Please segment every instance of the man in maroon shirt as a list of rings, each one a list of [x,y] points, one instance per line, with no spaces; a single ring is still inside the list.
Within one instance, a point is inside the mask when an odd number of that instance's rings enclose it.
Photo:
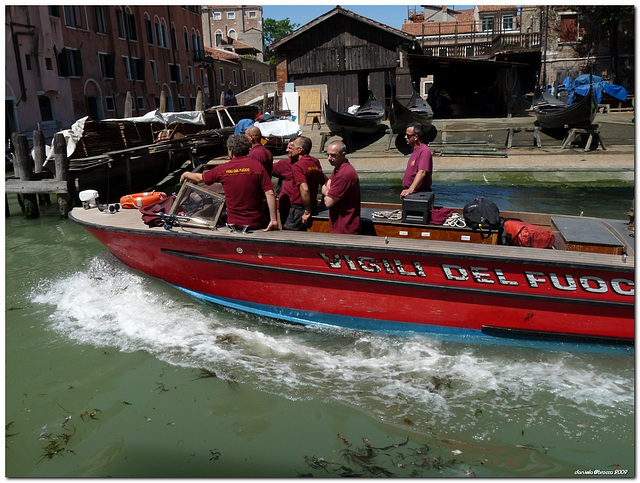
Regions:
[[[334,168],[332,176],[322,188],[325,204],[329,209],[329,224],[331,232],[345,234],[360,234],[360,188],[358,174],[346,157],[346,145],[341,141],[334,141],[327,148],[328,161]]]
[[[274,162],[272,176],[278,178],[278,183],[276,187],[277,203],[281,223],[286,221],[290,209],[293,186],[291,175],[292,172],[290,155],[293,147],[293,140],[288,143],[286,150],[287,157],[280,160],[275,163]]]
[[[181,175],[180,182],[188,180],[197,183],[203,182],[209,185],[219,181],[224,188],[227,210],[227,223],[242,227],[247,226],[251,229],[257,229],[266,226],[265,232],[278,228],[275,196],[272,182],[263,166],[257,161],[246,157],[250,149],[250,141],[243,135],[230,135],[227,141],[227,145],[230,161],[220,165],[203,173],[186,172]],[[270,220],[267,225],[264,215],[263,202],[265,196],[268,204]]]
[[[309,155],[312,148],[312,142],[308,137],[300,136],[294,140],[290,156],[292,168],[291,178],[293,185],[291,200],[292,205],[287,219],[282,229],[293,230],[306,230],[311,226],[313,213],[317,213],[317,195],[319,189],[328,179],[323,172],[319,160]]]
[[[273,155],[262,143],[262,135],[258,126],[251,126],[245,130],[245,135],[249,140],[251,144],[251,148],[249,152],[248,157],[259,161],[265,168],[270,178],[272,176],[273,162]]]

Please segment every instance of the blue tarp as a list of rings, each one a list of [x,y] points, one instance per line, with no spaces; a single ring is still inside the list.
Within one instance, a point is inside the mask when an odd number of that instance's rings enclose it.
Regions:
[[[603,92],[621,101],[627,100],[627,92],[625,88],[621,86],[611,84],[603,80],[600,76],[584,74],[575,79],[572,83],[571,80],[568,76],[564,81],[565,88],[569,93],[569,104],[573,103],[576,94],[583,96],[586,96],[589,90],[590,82],[592,82],[597,104],[601,102]]]

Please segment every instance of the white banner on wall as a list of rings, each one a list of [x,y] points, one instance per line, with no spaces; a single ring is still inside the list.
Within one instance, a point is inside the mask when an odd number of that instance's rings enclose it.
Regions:
[[[295,116],[295,120],[299,125],[299,94],[296,92],[283,92],[282,96],[282,109],[290,111],[292,116]]]

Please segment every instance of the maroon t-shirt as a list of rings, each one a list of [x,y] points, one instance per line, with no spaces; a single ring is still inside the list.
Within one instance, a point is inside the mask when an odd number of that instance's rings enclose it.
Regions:
[[[300,194],[299,185],[305,182],[309,188],[312,204],[312,210],[315,210],[317,203],[317,196],[319,185],[323,185],[328,179],[323,172],[319,161],[315,158],[308,155],[303,155],[294,163],[292,163],[292,173],[291,177],[294,187],[291,199],[292,204],[302,204],[302,198]]]
[[[267,173],[270,177],[272,175],[273,165],[273,155],[267,148],[262,145],[254,145],[251,149],[248,155],[249,158],[254,159],[258,161],[264,166]]]
[[[276,177],[282,181],[282,185],[281,190],[279,194],[280,196],[285,195],[291,197],[293,190],[293,183],[291,178],[292,172],[291,158],[284,158],[275,163],[273,166],[272,176]]]
[[[265,224],[263,205],[265,192],[273,189],[273,184],[269,176],[261,163],[247,157],[237,157],[229,161],[203,173],[203,180],[205,184],[221,183],[224,189],[227,208],[227,222],[241,227],[247,225],[253,229],[262,228]]]
[[[329,221],[330,229],[333,233],[350,234],[360,234],[360,188],[358,175],[355,169],[348,161],[344,161],[338,168],[334,168],[331,178],[331,185],[327,195],[337,202],[329,208]]]

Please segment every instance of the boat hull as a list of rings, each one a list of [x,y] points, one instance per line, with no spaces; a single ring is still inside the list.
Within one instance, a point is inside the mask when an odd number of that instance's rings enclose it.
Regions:
[[[390,119],[391,127],[394,133],[403,133],[408,125],[413,122],[419,122],[423,127],[423,131],[426,133],[432,128],[433,114],[430,110],[414,111],[404,106],[394,97],[391,99],[390,114]]]
[[[385,112],[384,108],[370,91],[367,102],[353,114],[346,112],[338,112],[330,108],[328,104],[325,104],[325,119],[328,126],[332,132],[346,132],[366,134],[372,134],[377,132],[380,128]]]
[[[597,113],[597,104],[592,90],[589,90],[587,95],[577,102],[571,105],[563,106],[546,104],[548,105],[539,104],[534,107],[536,118],[536,125],[548,130],[572,128],[583,129],[589,129],[593,122]]]
[[[544,250],[528,249],[535,256],[523,259],[513,247],[477,246],[473,251],[452,255],[450,242],[429,242],[435,249],[416,249],[418,245],[409,240],[394,240],[388,244],[376,237],[323,234],[281,232],[234,234],[219,231],[199,235],[153,228],[133,229],[103,226],[92,222],[90,215],[76,209],[70,214],[126,265],[176,286],[204,299],[234,308],[304,324],[345,327],[362,330],[468,333],[485,333],[632,343],[634,336],[634,283],[633,265],[626,269],[579,263],[566,253],[554,258]],[[497,248],[504,253],[498,256],[492,252]],[[118,212],[114,217],[131,215]]]

